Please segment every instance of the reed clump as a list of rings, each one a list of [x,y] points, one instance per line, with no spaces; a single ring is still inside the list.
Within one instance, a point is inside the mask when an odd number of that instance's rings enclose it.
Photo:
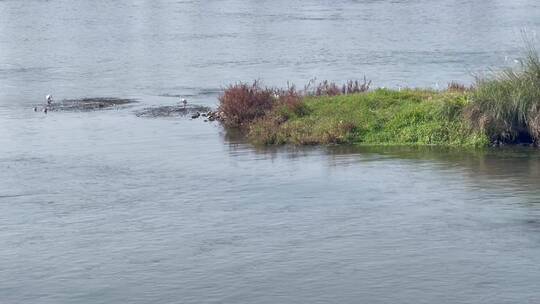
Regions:
[[[471,95],[472,102],[466,114],[472,125],[476,128],[485,132],[492,142],[496,144],[531,143],[538,145],[540,141],[540,58],[534,48],[529,46],[525,56],[520,62],[520,67],[513,69],[509,68],[501,72],[492,74],[488,77],[478,78],[475,87]]]
[[[317,83],[315,79],[313,79],[305,86],[304,91],[304,95],[311,96],[334,96],[352,94],[362,93],[368,91],[371,85],[371,81],[368,81],[365,75],[362,81],[356,80],[349,80],[345,83],[339,86],[337,83],[326,80]]]
[[[452,92],[463,92],[472,91],[474,90],[474,86],[466,86],[466,85],[456,81],[451,81],[447,86],[447,91]]]

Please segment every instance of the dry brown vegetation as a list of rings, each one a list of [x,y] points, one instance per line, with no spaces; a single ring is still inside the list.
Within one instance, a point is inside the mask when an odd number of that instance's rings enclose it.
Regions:
[[[281,89],[265,87],[259,81],[255,81],[251,84],[243,83],[239,83],[228,86],[219,98],[219,110],[222,114],[222,122],[229,127],[243,127],[256,120],[267,115],[272,111],[279,115],[281,120],[290,114],[301,115],[305,109],[304,98],[308,96],[332,96],[352,94],[356,94],[368,91],[371,83],[364,77],[363,81],[351,80],[342,85],[327,81],[317,83],[313,80],[304,87],[304,90],[297,90],[294,85],[289,85],[287,89]]]

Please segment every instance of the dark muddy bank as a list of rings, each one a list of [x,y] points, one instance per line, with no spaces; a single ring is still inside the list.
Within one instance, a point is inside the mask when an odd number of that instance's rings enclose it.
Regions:
[[[202,118],[206,120],[213,121],[219,119],[219,114],[213,110],[209,107],[197,105],[191,105],[187,106],[179,105],[174,105],[170,106],[161,106],[146,108],[135,113],[139,117],[155,118],[164,117],[188,117],[193,119]]]
[[[109,109],[117,107],[129,105],[137,102],[137,100],[131,99],[122,98],[102,97],[98,97],[94,98],[70,99],[59,101],[46,106],[49,111],[93,111],[98,110]]]

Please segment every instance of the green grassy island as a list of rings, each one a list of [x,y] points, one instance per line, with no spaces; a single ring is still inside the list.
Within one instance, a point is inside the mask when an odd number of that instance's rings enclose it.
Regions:
[[[292,111],[284,107],[278,107],[274,112],[250,124],[248,135],[253,142],[263,144],[315,144],[346,143],[384,145],[438,145],[483,146],[488,143],[488,139],[483,133],[472,130],[462,118],[462,114],[468,102],[467,95],[460,93],[444,93],[422,90],[402,90],[401,92],[383,89],[379,89],[371,92],[336,96],[312,97],[304,98],[301,111]]]
[[[369,82],[350,81],[342,87],[326,81],[298,91],[293,85],[286,89],[264,88],[257,82],[250,84],[241,83],[229,86],[220,98],[220,110],[225,127],[241,129],[253,143],[267,145],[288,144],[305,145],[328,144],[403,145],[430,145],[472,147],[484,147],[492,145],[515,144],[539,145],[540,141],[540,61],[536,52],[530,51],[522,61],[519,69],[509,69],[486,78],[478,79],[472,87],[466,87],[457,83],[451,83],[446,90],[439,91],[426,89],[403,89],[399,90],[381,89],[371,90]]]

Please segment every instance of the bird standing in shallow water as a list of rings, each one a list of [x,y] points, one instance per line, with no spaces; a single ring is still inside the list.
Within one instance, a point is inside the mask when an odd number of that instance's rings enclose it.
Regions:
[[[51,105],[53,101],[53,99],[52,95],[48,94],[50,95],[46,95],[46,98],[45,96],[48,105]]]
[[[182,103],[184,108],[185,108],[187,104],[187,100],[184,98],[181,99],[181,103]]]

